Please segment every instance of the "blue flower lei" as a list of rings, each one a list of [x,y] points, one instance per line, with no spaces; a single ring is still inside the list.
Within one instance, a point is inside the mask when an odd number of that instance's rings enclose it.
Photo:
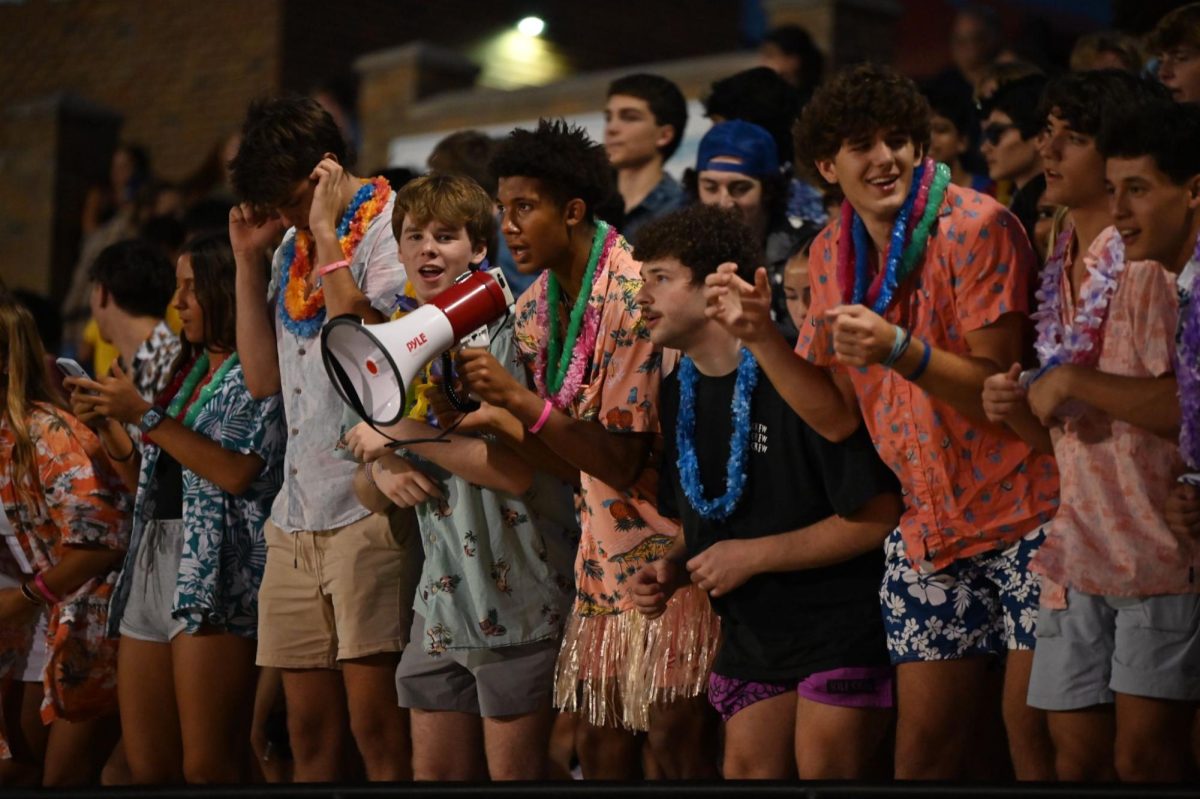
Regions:
[[[925,168],[923,160],[914,171],[906,199],[893,225],[888,257],[879,294],[872,306],[874,312],[881,315],[887,310],[898,283],[897,277],[904,251],[908,232],[908,224]],[[853,304],[863,304],[870,284],[868,264],[868,234],[861,216],[855,213],[852,231],[855,249],[855,283],[853,293]]]
[[[680,482],[688,501],[703,519],[722,521],[731,515],[741,498],[747,479],[746,467],[750,429],[751,398],[757,384],[759,374],[756,360],[747,348],[741,349],[732,405],[732,431],[729,457],[726,469],[726,491],[723,496],[710,500],[704,498],[699,476],[699,466],[694,444],[697,370],[691,357],[682,357],[679,368],[680,403],[676,429],[677,465]]]
[[[326,318],[326,310],[323,306],[312,318],[304,320],[293,319],[287,311],[285,303],[286,291],[290,278],[290,268],[295,255],[295,234],[283,244],[282,267],[277,295],[277,307],[283,326],[295,335],[304,338],[312,338],[320,331]],[[336,228],[336,237],[340,240],[347,235],[351,224],[360,206],[374,195],[375,187],[372,182],[367,182],[357,191]]]

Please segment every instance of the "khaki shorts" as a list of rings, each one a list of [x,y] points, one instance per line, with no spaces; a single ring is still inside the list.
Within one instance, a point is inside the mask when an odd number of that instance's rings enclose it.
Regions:
[[[373,514],[337,530],[286,533],[269,521],[265,525],[267,564],[259,593],[258,666],[293,669],[335,668],[339,661],[404,650],[412,617],[412,601],[423,558],[415,516],[410,510],[395,510],[390,514]]]

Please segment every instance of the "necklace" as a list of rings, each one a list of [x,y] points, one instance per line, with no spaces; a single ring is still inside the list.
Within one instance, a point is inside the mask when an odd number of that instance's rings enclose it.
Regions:
[[[598,313],[589,305],[595,274],[600,263],[606,261],[612,248],[620,240],[617,231],[602,221],[598,221],[580,289],[572,307],[565,339],[561,334],[558,314],[561,300],[561,287],[555,275],[547,270],[545,301],[538,306],[539,328],[547,330],[547,348],[539,349],[535,373],[535,383],[540,396],[551,400],[553,405],[560,409],[566,408],[575,397],[580,387],[588,358],[594,347],[599,324]]]
[[[922,259],[950,180],[950,168],[926,158],[915,170],[908,194],[893,224],[885,267],[871,279],[869,275],[869,240],[865,224],[849,202],[844,200],[842,207],[837,270],[845,304],[869,303],[876,313],[883,314],[893,301],[896,289],[910,276]]]
[[[741,498],[747,480],[746,467],[750,426],[751,399],[758,380],[757,361],[747,348],[741,348],[732,404],[732,430],[729,456],[726,467],[726,489],[723,495],[711,500],[704,498],[699,475],[699,466],[694,444],[695,426],[695,395],[698,372],[692,359],[686,356],[681,359],[679,369],[680,400],[676,432],[677,468],[682,489],[689,502],[701,517],[714,521],[722,521],[732,514]]]
[[[185,426],[191,429],[204,406],[209,402],[232,367],[238,363],[238,356],[236,352],[229,355],[213,375],[201,385],[201,379],[207,374],[209,365],[209,355],[206,350],[195,362],[173,398],[167,410],[168,415],[179,420],[184,411],[185,405],[198,393],[194,400],[187,405],[186,412],[182,421]]]
[[[315,244],[309,231],[297,230],[293,238],[285,242],[282,258],[283,262],[278,293],[278,308],[283,325],[295,335],[310,339],[322,328],[325,318],[324,288],[316,287],[312,259],[315,254]],[[358,189],[343,215],[336,229],[342,254],[348,261],[352,259],[371,221],[383,210],[392,191],[386,179],[377,177],[365,183]]]
[[[1066,253],[1075,234],[1073,226],[1069,226],[1060,236],[1042,274],[1040,287],[1036,293],[1039,308],[1032,314],[1037,334],[1035,349],[1044,374],[1047,369],[1064,364],[1091,366],[1098,361],[1110,302],[1125,266],[1124,248],[1122,237],[1113,230],[1096,265],[1087,267],[1088,277],[1081,291],[1079,302],[1070,328],[1063,321],[1063,284]]]

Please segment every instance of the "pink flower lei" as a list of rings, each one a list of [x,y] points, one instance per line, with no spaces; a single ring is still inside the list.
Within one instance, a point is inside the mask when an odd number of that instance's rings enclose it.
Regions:
[[[546,384],[547,360],[547,346],[539,346],[535,362],[534,379],[538,395],[544,399],[549,399],[554,407],[560,410],[567,409],[578,393],[590,358],[594,350],[599,328],[599,313],[596,307],[589,302],[584,314],[579,336],[573,349],[567,372],[559,392],[549,396]],[[611,250],[620,237],[614,229],[610,229],[597,263],[593,286],[597,285],[599,274],[606,267]],[[548,331],[548,314],[545,285],[548,280],[548,272],[540,276],[542,296],[537,309],[538,330]]]
[[[1074,235],[1074,228],[1070,226],[1059,237],[1053,253],[1042,272],[1040,288],[1035,295],[1039,305],[1032,317],[1036,324],[1037,337],[1035,349],[1043,370],[1064,364],[1091,366],[1098,362],[1102,343],[1102,333],[1107,317],[1109,305],[1118,285],[1119,278],[1125,267],[1124,246],[1120,235],[1111,235],[1095,267],[1088,267],[1089,277],[1084,286],[1074,318],[1069,329],[1063,325],[1062,276],[1068,247]]]
[[[1176,369],[1181,410],[1180,449],[1187,465],[1193,473],[1188,481],[1200,480],[1200,408],[1200,270],[1198,270],[1187,289],[1188,303],[1180,306],[1181,311]],[[1200,240],[1198,240],[1192,261],[1200,263]]]

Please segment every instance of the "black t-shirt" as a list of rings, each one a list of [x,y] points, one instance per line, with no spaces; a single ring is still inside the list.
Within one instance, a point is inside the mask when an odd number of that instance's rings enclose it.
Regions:
[[[678,373],[663,380],[661,409],[664,451],[658,501],[660,513],[681,520],[689,558],[721,540],[762,537],[803,528],[834,515],[850,516],[879,493],[900,492],[896,479],[879,459],[863,427],[845,442],[833,444],[814,432],[785,402],[761,372],[751,403],[751,429],[747,457],[748,480],[738,506],[724,522],[707,521],[698,514],[684,495],[677,470],[676,421],[679,403]],[[883,547],[829,567],[756,575],[726,596],[713,599],[713,607],[722,619],[723,641],[713,669],[724,676],[750,680],[785,680],[839,667],[881,665],[888,663],[878,593],[883,573]],[[725,478],[733,422],[731,409],[737,371],[723,377],[697,379],[695,448],[705,497],[710,499],[725,494]]]
[[[164,450],[161,450],[155,464],[153,517],[159,520],[178,520],[182,518],[182,467],[179,462]]]

